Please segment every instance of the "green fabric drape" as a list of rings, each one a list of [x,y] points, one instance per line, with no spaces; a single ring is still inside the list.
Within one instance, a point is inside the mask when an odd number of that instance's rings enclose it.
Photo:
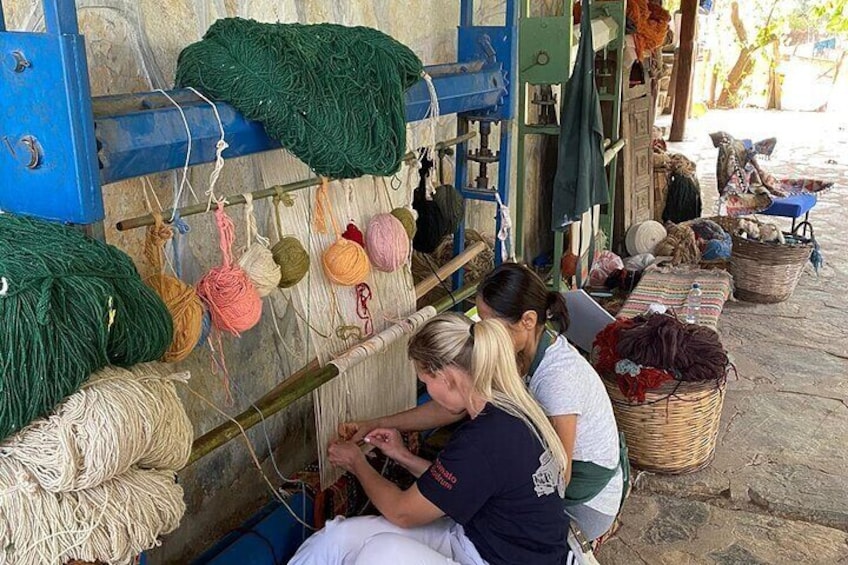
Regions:
[[[595,83],[594,53],[589,0],[583,0],[580,40],[577,59],[572,75],[565,87],[562,106],[557,169],[553,187],[552,226],[554,230],[561,230],[595,205],[606,204],[609,198],[604,162],[603,140],[604,136],[599,97]]]

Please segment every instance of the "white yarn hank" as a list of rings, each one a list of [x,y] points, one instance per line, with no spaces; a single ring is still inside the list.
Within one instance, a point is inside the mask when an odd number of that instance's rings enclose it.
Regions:
[[[138,365],[129,370],[110,366],[96,373],[79,391],[68,398],[47,418],[37,420],[19,432],[0,443],[0,469],[13,462],[21,464],[40,486],[49,492],[70,492],[94,487],[126,471],[133,466],[177,471],[188,462],[193,436],[192,425],[176,392],[174,381],[187,381],[188,373],[165,375],[162,365],[151,363]]]
[[[0,467],[0,563],[12,565],[61,565],[75,559],[88,562],[105,562],[115,565],[129,564],[142,552],[158,545],[160,537],[176,529],[186,509],[182,488],[177,484],[172,471],[130,469],[124,473],[96,487],[74,493],[51,493],[39,487],[19,464],[9,463]]]
[[[265,297],[271,294],[279,285],[282,275],[280,266],[276,263],[269,248],[270,244],[269,240],[259,234],[257,223],[254,211],[253,198],[252,194],[246,192],[243,196],[245,200],[244,212],[247,240],[247,248],[239,260],[239,265],[245,272],[250,280],[254,285],[260,297]],[[251,245],[255,241],[257,245]]]

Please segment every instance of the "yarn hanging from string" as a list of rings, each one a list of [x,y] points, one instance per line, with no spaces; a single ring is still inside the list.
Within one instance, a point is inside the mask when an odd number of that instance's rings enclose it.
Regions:
[[[274,197],[274,225],[278,241],[271,249],[274,261],[279,265],[281,273],[279,288],[291,288],[302,280],[308,272],[310,263],[310,256],[300,241],[294,237],[283,235],[279,205],[282,198]]]
[[[223,202],[219,202],[215,212],[216,222],[219,232],[222,257],[222,264],[209,271],[197,284],[197,292],[209,309],[213,327],[221,331],[225,331],[237,336],[255,326],[260,320],[262,309],[261,299],[255,288],[242,268],[233,264],[231,250],[235,235],[233,222],[225,212]]]
[[[258,295],[262,297],[268,296],[280,284],[281,274],[281,270],[280,265],[276,262],[272,251],[259,243],[250,247],[242,256],[239,261],[239,265],[244,271],[256,290]]]
[[[412,246],[418,251],[428,253],[435,251],[444,237],[455,232],[464,216],[465,207],[465,201],[456,189],[452,186],[445,184],[438,186],[430,201],[427,196],[428,177],[432,172],[433,162],[424,157],[419,173],[420,178],[418,187],[414,190],[413,205],[418,214],[416,223],[417,229]]]
[[[176,471],[188,462],[193,436],[193,428],[174,386],[174,381],[187,382],[188,373],[166,375],[162,366],[154,364],[139,364],[128,370],[108,366],[94,374],[89,382],[63,402],[49,417],[37,420],[0,443],[0,467],[13,462],[21,464],[42,489],[52,492],[67,492],[96,487],[135,466]]]
[[[322,263],[325,274],[331,282],[344,286],[354,286],[365,281],[370,273],[370,264],[367,254],[362,246],[352,241],[340,237],[322,254]]]
[[[417,230],[415,214],[407,208],[403,207],[392,209],[391,214],[399,220],[403,226],[408,238],[413,241]]]
[[[340,236],[345,239],[353,242],[364,248],[366,244],[365,240],[365,236],[361,230],[351,221],[346,227],[345,231]]]
[[[109,363],[124,366],[160,359],[171,345],[173,332],[171,317],[164,303],[141,279],[130,257],[113,247],[87,237],[79,230],[53,223],[0,213],[0,283],[0,357],[4,368],[0,385],[0,440],[52,411],[58,403],[77,390],[91,374]]]
[[[314,25],[261,23],[238,18],[226,18],[214,22],[201,41],[185,48],[178,58],[176,82],[179,86],[194,86],[214,98],[227,101],[249,119],[262,122],[266,132],[321,175],[337,178],[356,178],[368,174],[387,176],[398,171],[405,151],[406,131],[404,92],[418,81],[423,71],[422,63],[409,48],[377,30],[323,23]]]
[[[164,273],[163,253],[166,242],[174,236],[172,228],[164,224],[161,214],[153,212],[154,224],[148,228],[144,246],[144,253],[154,270],[154,274],[145,279],[145,283],[155,291],[165,304],[173,320],[173,339],[162,360],[166,362],[177,362],[186,358],[194,349],[202,332],[203,305],[194,288],[177,278]]]
[[[251,193],[244,193],[245,205],[244,211],[247,236],[247,249],[239,261],[239,266],[243,269],[261,297],[267,296],[279,285],[281,276],[280,267],[274,259],[273,253],[269,248],[269,241],[259,234],[254,212],[253,199]]]
[[[304,248],[300,241],[293,237],[284,237],[277,242],[272,249],[273,259],[280,266],[281,272],[281,277],[279,283],[279,288],[289,288],[295,285],[303,279],[308,272],[310,261],[310,257],[308,253]]]
[[[61,494],[51,493],[41,488],[19,464],[10,462],[0,467],[0,494],[3,500],[0,512],[0,562],[18,565],[61,565],[73,560],[129,565],[142,552],[160,545],[160,537],[174,531],[178,526],[186,510],[182,487],[177,485],[174,471],[132,469],[91,489]]]
[[[393,272],[405,263],[409,257],[410,245],[409,239],[403,225],[396,217],[389,213],[375,215],[369,222],[366,232],[366,248],[371,264],[378,270],[385,272]]]
[[[364,237],[362,243],[347,239],[341,234],[333,212],[328,193],[328,179],[324,178],[316,194],[316,205],[315,222],[319,232],[326,233],[326,216],[329,215],[337,240],[322,253],[322,264],[325,275],[331,282],[344,286],[353,286],[365,282],[370,272],[371,266],[364,247]]]

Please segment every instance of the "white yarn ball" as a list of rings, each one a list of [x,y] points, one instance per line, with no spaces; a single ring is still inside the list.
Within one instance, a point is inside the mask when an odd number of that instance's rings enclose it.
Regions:
[[[239,261],[239,265],[245,272],[250,280],[254,285],[260,297],[268,296],[273,290],[277,288],[281,278],[281,268],[274,260],[272,252],[266,247],[260,244],[254,244],[242,255]]]

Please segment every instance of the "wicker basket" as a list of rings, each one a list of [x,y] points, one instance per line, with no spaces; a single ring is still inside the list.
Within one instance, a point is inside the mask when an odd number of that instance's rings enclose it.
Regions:
[[[757,303],[777,303],[787,300],[793,293],[814,247],[813,240],[796,236],[801,225],[808,227],[813,238],[812,226],[803,221],[795,230],[795,234],[788,234],[799,240],[799,243],[776,244],[749,240],[733,234],[733,247],[731,258],[730,271],[734,279],[736,297],[741,300]]]
[[[614,376],[604,375],[603,380],[612,403],[618,427],[625,435],[632,465],[643,470],[667,474],[682,474],[695,472],[709,465],[714,457],[726,383],[669,381],[657,388],[647,392],[644,403],[632,403],[621,393]]]

